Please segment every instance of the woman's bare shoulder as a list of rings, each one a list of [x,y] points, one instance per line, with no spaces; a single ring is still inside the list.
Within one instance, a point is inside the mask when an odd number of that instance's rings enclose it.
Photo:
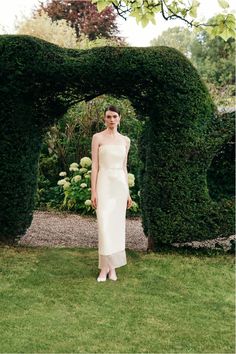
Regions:
[[[124,135],[120,133],[120,136],[128,141],[129,140],[131,139],[129,137]]]
[[[97,137],[101,135],[101,132],[96,132],[98,133],[94,133],[92,137]]]
[[[129,150],[130,144],[130,138],[127,136],[121,134],[122,138],[122,140],[123,138],[126,146],[126,148],[128,148]]]
[[[102,136],[101,132],[96,132],[98,133],[94,133],[92,136],[92,139],[99,140]]]
[[[127,144],[131,143],[130,142],[130,138],[128,136],[124,136],[123,134],[123,136],[125,139]]]

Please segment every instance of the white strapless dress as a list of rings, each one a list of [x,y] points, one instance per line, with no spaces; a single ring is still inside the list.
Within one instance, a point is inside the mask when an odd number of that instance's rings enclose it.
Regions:
[[[97,194],[97,206],[96,210],[98,229],[98,247],[99,261],[98,268],[107,267],[115,268],[123,266],[127,263],[125,248],[126,214],[127,202],[129,193],[129,189],[126,174],[123,168],[123,166],[126,154],[126,149],[125,145],[106,144],[99,146],[99,165],[96,188]]]

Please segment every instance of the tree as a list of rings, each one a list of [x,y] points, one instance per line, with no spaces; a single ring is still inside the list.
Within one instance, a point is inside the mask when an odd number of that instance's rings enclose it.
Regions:
[[[219,37],[211,38],[207,32],[208,31],[202,31],[195,34],[195,40],[192,44],[192,61],[197,67],[201,75],[206,79],[217,85],[226,85],[234,83],[234,71],[235,67],[234,63],[235,55],[235,39],[231,37],[226,41]],[[211,19],[209,22],[213,21],[215,19]]]
[[[33,18],[25,18],[19,22],[18,21],[17,28],[17,34],[22,34],[31,35],[45,40],[51,43],[53,43],[66,48],[77,48],[78,46],[76,34],[74,29],[69,26],[65,20],[55,21],[53,22],[49,16],[44,12],[39,13],[35,14]]]
[[[33,18],[29,18],[25,17],[16,24],[17,31],[16,29],[17,34],[31,35],[35,37],[43,39],[51,43],[57,44],[61,47],[79,49],[88,49],[94,47],[99,47],[107,45],[112,46],[127,46],[123,41],[118,42],[115,38],[108,39],[104,38],[98,38],[92,41],[85,35],[83,33],[78,40],[75,30],[64,20],[53,21],[46,12],[42,11],[40,13],[36,13]]]
[[[215,17],[215,21],[211,25],[199,22],[197,19],[197,12],[199,5],[199,1],[197,0],[143,0],[139,0],[135,1],[131,0],[92,0],[92,3],[96,3],[99,11],[102,11],[106,6],[113,5],[119,15],[125,18],[129,15],[135,17],[138,23],[140,23],[145,27],[150,22],[156,25],[155,16],[156,14],[160,13],[165,20],[174,19],[181,19],[191,27],[196,27],[201,29],[205,28],[208,33],[213,36],[219,36],[226,40],[230,37],[234,37],[235,33],[235,16],[228,11],[229,7],[227,0],[217,0],[222,9],[222,13],[216,16]],[[70,0],[75,2],[77,0]]]
[[[99,13],[95,5],[90,2],[92,1],[87,1],[52,0],[48,0],[45,5],[42,1],[40,4],[40,8],[36,10],[38,12],[45,11],[53,21],[55,21],[63,19],[75,29],[77,37],[79,37],[83,34],[87,36],[90,40],[94,40],[99,37],[110,38],[115,37],[118,33],[118,28],[116,22],[115,22],[117,15],[112,7],[113,6],[108,6]]]
[[[168,46],[175,48],[180,51],[186,56],[191,59],[192,53],[192,47],[194,39],[195,38],[193,32],[192,33],[189,29],[182,27],[174,27],[167,30],[162,32],[162,33],[158,38],[154,38],[150,43],[151,46],[155,46],[159,45]]]
[[[235,38],[230,38],[226,41],[219,37],[211,39],[206,31],[202,31],[201,33],[197,34],[195,43],[192,47],[192,61],[198,70],[198,71],[207,84],[210,91],[218,105],[229,106],[234,106],[235,92]]]
[[[179,50],[188,57],[197,69],[209,88],[217,104],[223,104],[224,106],[233,105],[234,91],[234,76],[235,66],[234,62],[235,44],[235,38],[230,38],[226,41],[219,37],[211,38],[211,37],[206,30],[199,31],[195,30],[191,31],[188,29],[181,27],[174,27],[163,32],[159,37],[152,40],[151,43],[152,46],[159,45],[164,45],[173,47]],[[207,22],[210,23],[214,22],[214,17]]]

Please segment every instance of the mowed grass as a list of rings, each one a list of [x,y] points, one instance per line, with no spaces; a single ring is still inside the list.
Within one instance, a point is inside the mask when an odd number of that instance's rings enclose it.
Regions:
[[[127,250],[127,265],[117,269],[118,280],[98,283],[96,279],[99,273],[97,249],[69,248],[0,247],[0,353],[10,353],[106,353],[110,352],[121,353],[234,353],[235,344],[234,327],[234,255],[201,256],[197,255],[185,255],[173,252],[149,253]]]

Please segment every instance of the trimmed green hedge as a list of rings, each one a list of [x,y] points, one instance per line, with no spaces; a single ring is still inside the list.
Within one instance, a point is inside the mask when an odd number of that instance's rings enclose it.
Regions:
[[[24,234],[32,221],[38,161],[44,130],[62,116],[72,104],[78,101],[91,99],[102,94],[109,94],[118,97],[128,97],[137,112],[146,123],[139,146],[142,165],[139,176],[141,189],[142,220],[145,234],[149,237],[149,246],[156,250],[160,245],[176,241],[211,238],[221,235],[225,236],[233,232],[233,206],[231,200],[224,200],[218,203],[212,201],[209,195],[206,179],[207,170],[216,152],[223,143],[232,136],[233,123],[228,120],[220,127],[211,98],[193,66],[180,52],[168,47],[128,48],[103,47],[86,50],[63,49],[42,40],[27,36],[4,35],[0,37],[1,125],[0,135],[1,175],[0,239],[4,242],[14,242],[15,238]]]

